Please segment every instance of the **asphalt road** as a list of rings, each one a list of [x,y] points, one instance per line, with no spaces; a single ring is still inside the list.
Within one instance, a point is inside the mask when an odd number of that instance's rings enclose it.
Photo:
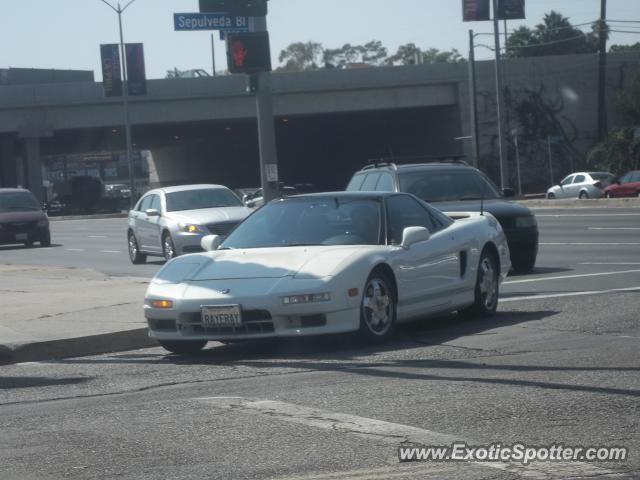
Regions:
[[[0,367],[0,462],[3,479],[113,478],[134,479],[179,478],[195,479],[266,478],[318,480],[325,479],[450,478],[468,479],[565,478],[640,478],[640,210],[537,210],[542,235],[538,268],[534,274],[510,277],[503,288],[498,316],[487,321],[463,321],[454,315],[420,322],[401,329],[394,340],[379,346],[360,345],[349,337],[227,345],[212,344],[201,355],[179,358],[156,348],[106,355]],[[130,266],[126,254],[122,220],[63,222],[54,225],[54,241],[63,245],[49,249],[2,249],[0,263],[40,263],[91,267],[117,275],[150,276],[160,265]],[[567,446],[625,446],[631,450],[625,463],[565,464],[538,462],[529,465],[461,462],[398,463],[397,446],[403,442],[445,446],[455,439],[473,445],[522,443],[539,446],[561,443]]]

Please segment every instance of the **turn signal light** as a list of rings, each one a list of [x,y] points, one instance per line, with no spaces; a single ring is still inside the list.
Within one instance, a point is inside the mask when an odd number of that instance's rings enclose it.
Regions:
[[[358,288],[350,288],[348,291],[348,296],[350,297],[354,297],[358,296],[359,292]]]
[[[173,302],[170,300],[154,300],[150,303],[153,308],[164,309],[168,309],[173,307]]]

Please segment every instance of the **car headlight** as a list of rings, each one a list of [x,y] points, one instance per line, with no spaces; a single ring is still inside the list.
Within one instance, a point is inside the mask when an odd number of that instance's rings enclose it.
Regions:
[[[44,219],[42,219],[37,222],[37,227],[47,227],[48,225],[48,220]]]
[[[529,216],[517,217],[516,220],[516,228],[529,228],[537,226],[537,222],[535,216],[531,215]]]
[[[294,295],[282,297],[282,301],[283,305],[302,304],[318,302],[326,302],[331,300],[331,295],[328,291],[324,293],[304,294]]]
[[[178,226],[180,230],[181,231],[187,233],[208,234],[208,233],[205,228],[199,225],[195,224],[179,224]]]

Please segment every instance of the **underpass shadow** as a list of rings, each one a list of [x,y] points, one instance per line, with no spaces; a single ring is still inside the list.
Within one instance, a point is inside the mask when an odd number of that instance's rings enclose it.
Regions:
[[[518,273],[513,270],[509,271],[509,278],[514,277],[523,277],[531,275],[562,273],[571,272],[575,270],[571,268],[561,267],[535,267],[533,271],[524,273]]]
[[[12,389],[38,387],[61,385],[71,385],[85,383],[92,379],[88,377],[53,378],[47,377],[25,377],[19,376],[17,377],[0,377],[0,389]]]

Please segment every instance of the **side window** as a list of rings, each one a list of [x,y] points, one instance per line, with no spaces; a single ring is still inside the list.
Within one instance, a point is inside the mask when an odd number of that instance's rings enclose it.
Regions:
[[[631,172],[626,174],[619,179],[620,184],[624,184],[630,182],[632,173]]]
[[[380,176],[380,173],[368,173],[360,189],[362,191],[375,191],[376,185]]]
[[[157,210],[159,213],[161,210],[160,195],[152,195],[152,199],[149,207],[148,208]]]
[[[581,183],[585,182],[585,175],[576,175],[576,176],[573,182],[575,184]]]
[[[143,212],[150,208],[151,200],[152,200],[151,195],[144,197],[140,202],[138,210],[139,211]]]
[[[412,226],[421,226],[426,228],[431,232],[437,231],[437,227],[433,224],[430,213],[418,203],[414,198],[404,195],[392,196],[387,200],[388,232],[388,237],[389,243],[399,245],[402,241],[402,237],[404,228]]]
[[[361,190],[361,188],[366,176],[366,174],[361,173],[354,175],[354,176],[349,183],[346,189],[348,191],[357,191]]]
[[[422,205],[429,213],[431,217],[433,223],[435,227],[435,231],[430,232],[434,233],[450,226],[453,222],[453,220],[435,208],[427,204]]]
[[[566,177],[563,181],[562,179],[561,185],[564,186],[571,184],[573,180],[574,176],[573,175]]]
[[[387,192],[394,191],[394,184],[392,175],[388,173],[381,173],[380,177],[376,186],[376,191],[382,191]]]

